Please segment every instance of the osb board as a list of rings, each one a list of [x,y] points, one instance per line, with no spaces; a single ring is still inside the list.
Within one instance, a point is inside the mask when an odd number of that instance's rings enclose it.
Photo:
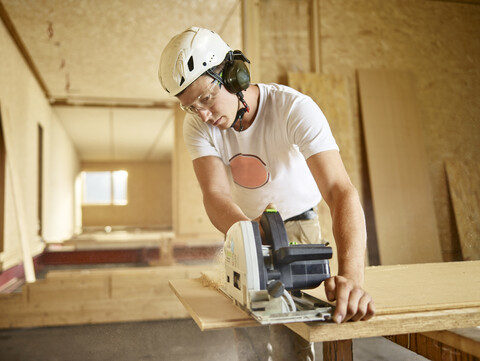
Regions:
[[[268,83],[272,82],[283,84],[287,84],[287,72],[292,71],[308,72],[312,70],[311,59],[311,36],[310,32],[311,22],[310,15],[312,12],[312,0],[259,0],[259,26],[261,30],[258,35],[261,49],[261,77],[260,75],[261,82]]]
[[[355,140],[358,136],[355,133],[352,114],[351,110],[350,97],[347,81],[347,77],[343,75],[308,73],[288,72],[288,85],[293,88],[309,96],[315,101],[322,111],[327,119],[339,148],[346,169],[354,185],[358,188],[360,188],[359,172],[357,168],[358,160],[358,155],[355,151]]]
[[[477,40],[480,29],[480,6],[457,2],[405,0],[363,0],[353,2],[349,0],[323,1],[319,2],[322,71],[326,73],[340,73],[347,74],[353,87],[356,69],[405,69],[413,72],[418,90],[417,95],[425,115],[422,126],[428,136],[425,139],[434,197],[438,228],[445,260],[460,259],[460,246],[456,240],[455,223],[451,215],[443,160],[457,157],[461,153],[463,158],[472,159],[478,154],[480,139],[480,124],[478,120],[480,84],[480,68],[476,65],[480,56],[480,44]]]
[[[376,305],[377,315],[372,321],[338,325],[328,324],[330,336],[322,334],[323,340],[336,340],[338,327],[351,337],[358,337],[362,331],[362,337],[392,334],[400,330],[404,333],[422,331],[441,330],[447,327],[469,327],[473,325],[472,314],[476,314],[475,322],[480,322],[480,260],[470,262],[422,264],[414,265],[368,267],[365,274],[366,283],[365,288],[373,297]],[[222,293],[214,288],[207,287],[198,279],[187,279],[183,280],[170,280],[170,286],[202,330],[235,327],[243,327],[258,324]],[[308,291],[316,296],[324,299],[323,285],[316,290]],[[310,332],[307,326],[296,324],[302,336]],[[423,318],[427,324],[420,326],[418,320]],[[454,319],[458,323],[445,326]],[[404,321],[410,328],[401,328]],[[309,322],[310,326],[320,324]],[[391,322],[393,327],[388,329]],[[352,331],[358,332],[356,336]],[[307,327],[307,331],[301,328]]]
[[[480,162],[454,161],[446,161],[446,168],[448,179],[448,183],[455,216],[456,223],[459,235],[462,254],[464,260],[480,260]]]
[[[411,74],[407,72],[372,70],[358,70],[358,76],[363,125],[367,156],[380,260],[382,265],[437,262],[442,260],[435,215],[434,205],[421,126],[422,119],[415,93]]]

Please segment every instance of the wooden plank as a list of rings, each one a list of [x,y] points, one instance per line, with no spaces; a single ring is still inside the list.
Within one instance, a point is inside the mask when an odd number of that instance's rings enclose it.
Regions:
[[[255,326],[259,324],[245,312],[235,305],[230,299],[215,288],[205,287],[199,279],[186,279],[182,280],[173,280],[169,282],[170,286],[201,330],[222,329],[222,328],[239,327]]]
[[[79,303],[73,304],[68,302],[62,306],[58,308],[51,307],[47,309],[43,307],[37,308],[32,307],[15,311],[11,310],[0,318],[0,328],[33,327],[84,324],[92,324],[116,322],[139,321],[184,318],[188,315],[181,303],[173,296],[168,298],[150,297],[112,301],[110,300],[95,300],[83,303]]]
[[[365,271],[365,288],[375,301],[377,315],[437,310],[456,308],[480,306],[480,261],[456,262],[406,265],[367,267]],[[327,301],[323,287],[307,291],[317,297]]]
[[[376,304],[377,316],[371,321],[337,325],[329,323],[299,323],[287,325],[306,339],[320,341],[328,341],[351,338],[389,335],[397,333],[422,332],[448,328],[469,327],[480,323],[480,261],[414,265],[369,267],[366,271],[366,289],[372,294]],[[250,316],[238,307],[227,297],[215,289],[206,287],[198,280],[187,279],[170,281],[171,287],[202,330],[235,327],[243,327],[257,324]],[[317,296],[321,296],[322,287],[308,292]],[[405,321],[406,328],[402,328]]]
[[[429,338],[460,351],[478,358],[480,358],[480,328],[470,328],[468,332],[461,333],[457,333],[456,330],[442,331],[435,331],[423,333],[423,335]]]
[[[446,161],[446,169],[450,196],[453,206],[457,228],[459,236],[462,254],[464,260],[480,260],[480,162],[468,161]]]
[[[371,320],[363,322],[349,322],[340,324],[315,322],[307,323],[297,323],[287,324],[285,325],[307,340],[313,342],[343,340],[355,338],[360,338],[381,336],[442,330],[461,327],[472,327],[480,324],[480,307],[474,307],[470,308],[452,309],[447,310],[420,312],[413,312],[389,315],[384,315],[376,316]]]
[[[421,129],[422,117],[415,95],[412,74],[405,72],[370,70],[358,70],[358,77],[362,117],[376,226],[381,265],[435,262],[441,261],[441,250],[435,216],[433,198],[428,171],[428,166]]]
[[[110,298],[110,280],[107,276],[99,275],[101,276],[91,277],[84,279],[74,279],[68,280],[60,279],[40,280],[32,284],[26,284],[25,286],[28,293],[28,302],[41,303],[51,303],[53,299],[58,299],[62,302],[80,302],[80,300],[89,299],[97,299]]]
[[[480,360],[477,356],[480,352],[480,343],[471,341],[467,348],[466,345],[461,343],[465,340],[449,337],[454,334],[449,331],[433,331],[435,332],[419,333],[403,335],[387,336],[386,338],[432,361],[456,360],[469,361],[476,361]],[[444,342],[446,339],[447,343]]]

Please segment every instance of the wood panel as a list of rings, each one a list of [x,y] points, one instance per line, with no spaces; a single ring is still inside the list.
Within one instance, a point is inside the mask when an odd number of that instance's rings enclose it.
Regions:
[[[459,236],[462,254],[464,260],[480,260],[480,162],[454,161],[446,161],[446,167],[450,196],[453,206],[457,228]]]
[[[397,314],[399,313],[438,310],[453,308],[480,306],[480,261],[465,262],[458,262],[400,265],[372,267],[367,267],[365,271],[365,288],[375,301],[377,315]],[[326,301],[323,286],[307,292]]]
[[[177,298],[168,287],[168,280],[173,279],[199,277],[201,272],[209,269],[209,264],[201,265],[177,265],[165,267],[149,267],[54,271],[47,273],[46,278],[24,286],[21,293],[0,295],[0,328],[30,327],[67,325],[166,319],[188,317],[188,313]]]
[[[358,76],[362,117],[376,226],[380,261],[383,265],[434,262],[442,261],[441,250],[435,216],[434,205],[423,138],[421,129],[423,120],[415,95],[415,89],[411,74],[406,72],[371,70],[358,70]]]
[[[373,296],[378,313],[372,320],[365,322],[350,322],[338,325],[331,323],[304,323],[286,324],[305,339],[313,341],[329,341],[361,337],[381,336],[394,334],[440,330],[451,328],[468,327],[480,324],[480,261],[465,262],[394,266],[367,267],[365,275],[366,288]],[[205,286],[199,279],[171,280],[169,284],[202,330],[259,325],[251,317],[238,307],[226,296],[214,288]],[[309,293],[322,297],[319,293],[320,288]]]
[[[288,85],[293,88],[311,97],[321,109],[328,121],[336,141],[339,147],[342,160],[353,184],[360,190],[362,187],[360,175],[359,162],[359,157],[356,151],[355,139],[359,138],[356,133],[351,109],[350,98],[346,76],[340,75],[309,73],[298,73],[288,72]],[[322,238],[333,244],[334,239],[332,229],[331,213],[325,202],[321,202],[318,208],[319,219],[322,232]],[[331,264],[332,273],[335,273],[338,268],[336,259],[332,259]],[[369,232],[369,236],[373,234],[373,232]]]

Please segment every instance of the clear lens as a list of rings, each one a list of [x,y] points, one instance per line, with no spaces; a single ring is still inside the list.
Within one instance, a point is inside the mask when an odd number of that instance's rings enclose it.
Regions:
[[[199,110],[204,110],[209,108],[213,105],[218,94],[220,90],[219,82],[217,80],[213,80],[213,81],[208,88],[202,95],[198,96],[196,100],[192,104],[188,106],[180,105],[181,109],[186,112],[192,114],[198,114]]]

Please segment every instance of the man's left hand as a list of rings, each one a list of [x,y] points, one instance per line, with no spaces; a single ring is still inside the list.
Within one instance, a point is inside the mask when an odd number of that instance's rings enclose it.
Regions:
[[[325,283],[325,290],[328,301],[336,301],[336,309],[333,316],[333,320],[337,323],[339,323],[351,320],[351,321],[368,320],[374,316],[375,312],[375,305],[370,295],[360,286],[353,281],[345,277],[337,275],[326,280]]]

